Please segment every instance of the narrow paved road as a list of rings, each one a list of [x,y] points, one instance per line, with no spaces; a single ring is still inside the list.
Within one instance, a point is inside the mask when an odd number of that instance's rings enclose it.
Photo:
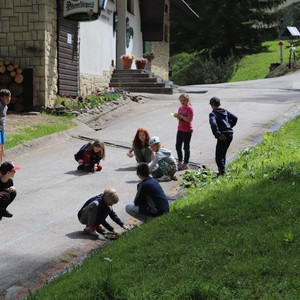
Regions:
[[[127,157],[125,147],[107,146],[107,158],[103,163],[103,169],[100,173],[84,175],[75,171],[76,165],[73,156],[84,141],[75,137],[80,135],[89,138],[98,138],[113,144],[129,146],[137,128],[144,127],[148,129],[151,135],[158,135],[165,147],[172,149],[175,155],[176,119],[169,115],[179,107],[178,95],[143,95],[149,98],[146,102],[120,116],[101,130],[95,131],[83,125],[64,133],[53,136],[22,148],[18,151],[8,151],[5,159],[13,159],[16,164],[21,166],[14,179],[18,194],[16,199],[8,209],[14,214],[12,219],[3,219],[0,223],[0,299],[17,299],[16,292],[21,291],[26,287],[32,287],[34,282],[42,282],[45,274],[54,266],[65,266],[62,261],[74,259],[101,245],[104,242],[92,240],[82,232],[83,227],[76,218],[77,211],[88,198],[102,192],[106,187],[114,187],[120,192],[120,202],[114,209],[125,222],[131,220],[124,210],[125,205],[133,200],[138,180],[135,174],[135,161]],[[300,72],[280,78],[227,84],[190,86],[184,87],[189,94],[195,110],[194,129],[191,145],[191,161],[214,168],[214,154],[215,140],[212,135],[208,123],[208,116],[210,109],[208,102],[212,96],[219,96],[223,105],[239,117],[234,139],[228,155],[228,160],[232,160],[244,147],[248,147],[258,142],[262,137],[264,132],[275,129],[299,113],[300,105]],[[176,182],[162,183],[168,195],[174,195],[179,190]]]

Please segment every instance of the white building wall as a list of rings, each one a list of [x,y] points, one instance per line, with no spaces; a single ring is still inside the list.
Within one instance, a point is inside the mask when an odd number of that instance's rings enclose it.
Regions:
[[[139,4],[139,0],[134,0],[134,10],[133,14],[127,11],[127,4],[126,0],[117,0],[118,22],[118,30],[117,34],[118,38],[117,49],[117,59],[123,54],[133,54],[137,57],[142,57],[143,51],[143,41],[141,29],[141,25]],[[134,32],[132,40],[131,38],[128,49],[126,43],[126,18],[130,19],[129,20],[129,27],[132,27]],[[118,59],[117,63],[118,68],[122,68],[121,64]],[[132,69],[135,69],[135,64],[132,64]]]
[[[80,22],[79,35],[79,39],[80,47],[79,45],[80,57],[80,73],[102,76],[104,72],[111,70],[112,60],[115,65],[116,59],[116,34],[113,30],[113,13],[115,10],[115,4],[109,0],[106,9],[102,12],[100,17],[98,20],[89,22]]]
[[[142,57],[143,51],[143,39],[141,29],[141,22],[139,5],[139,1],[135,0],[134,3],[134,14],[127,12],[127,16],[129,19],[129,23],[132,28],[133,28],[134,32],[133,40],[132,38],[130,41],[129,48],[127,48],[126,53],[129,54],[133,54],[137,57]],[[135,68],[135,64],[133,64],[132,66],[133,70]]]

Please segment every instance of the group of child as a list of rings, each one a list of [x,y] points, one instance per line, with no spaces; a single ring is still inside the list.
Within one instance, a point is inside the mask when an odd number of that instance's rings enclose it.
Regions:
[[[193,123],[194,111],[187,94],[182,94],[179,98],[181,105],[176,113],[171,114],[178,120],[176,140],[176,150],[178,158],[178,164],[170,150],[162,147],[158,136],[150,136],[146,128],[139,128],[135,135],[130,149],[127,154],[128,158],[135,156],[137,163],[137,175],[141,181],[137,184],[137,192],[133,203],[126,206],[126,212],[139,220],[143,221],[169,212],[169,202],[159,182],[164,181],[177,180],[176,170],[187,170],[190,156],[190,143],[193,131]],[[120,197],[115,189],[110,188],[86,201],[78,213],[79,222],[85,225],[84,231],[100,239],[105,239],[103,226],[116,237],[120,234],[106,221],[107,216],[125,230],[130,229],[120,219],[111,207],[118,202]],[[8,102],[10,102],[11,94],[9,90],[3,89],[0,92],[0,209],[0,220],[4,217],[13,217],[6,207],[16,198],[16,190],[13,184],[13,178],[16,170],[21,169],[10,161],[2,162],[5,140],[4,128]],[[214,96],[209,102],[212,108],[209,118],[209,122],[213,133],[217,140],[215,156],[220,176],[225,173],[226,153],[233,137],[233,128],[237,122],[237,117],[228,111],[220,107],[220,99]],[[78,164],[77,169],[89,172],[97,172],[102,170],[101,160],[105,160],[105,146],[103,142],[96,140],[90,143],[84,144],[74,156]],[[183,155],[182,146],[184,151]]]
[[[160,140],[158,136],[154,136],[150,138],[148,131],[144,128],[139,128],[137,131],[132,143],[131,149],[128,151],[127,156],[131,157],[135,156],[137,163],[143,162],[150,163],[150,174],[159,181],[166,181],[177,180],[176,171],[179,170],[179,171],[188,169],[188,165],[190,156],[190,145],[193,129],[193,123],[194,111],[187,94],[182,94],[179,98],[181,105],[178,110],[178,112],[171,115],[178,119],[178,128],[176,138],[176,150],[178,158],[177,164],[176,161],[170,150],[162,147]],[[184,151],[184,157],[183,155],[182,146]]]
[[[149,218],[159,216],[169,212],[169,202],[159,182],[164,181],[177,180],[176,175],[176,170],[185,170],[188,164],[190,152],[189,147],[193,128],[192,121],[194,113],[189,101],[188,95],[181,95],[179,99],[182,105],[174,115],[179,121],[176,144],[176,148],[178,156],[178,165],[170,150],[162,147],[159,137],[155,136],[151,137],[145,128],[139,128],[135,135],[130,148],[126,156],[131,157],[135,156],[137,163],[137,175],[141,181],[137,184],[137,192],[133,203],[126,206],[126,212],[137,219],[145,221]],[[104,235],[105,231],[102,225],[109,231],[116,236],[119,234],[105,220],[108,215],[113,221],[125,230],[129,229],[119,218],[113,210],[111,206],[119,201],[118,193],[113,189],[106,189],[104,193],[93,197],[88,200],[79,211],[78,216],[79,222],[85,225],[84,231],[100,239],[105,239]],[[101,171],[102,167],[99,162],[105,157],[105,145],[97,140],[96,141],[83,145],[74,156],[78,164],[77,169],[92,172]],[[183,143],[185,152],[183,164],[182,145]]]
[[[137,132],[133,142],[133,147],[128,151],[127,155],[131,158],[134,154],[138,163],[137,168],[137,175],[141,181],[137,184],[137,192],[133,204],[127,204],[126,209],[127,213],[140,220],[144,221],[149,218],[161,215],[169,212],[169,202],[162,188],[156,178],[166,181],[166,176],[174,177],[176,172],[176,164],[174,158],[169,150],[161,148],[159,139],[157,136],[150,138],[147,130],[140,128]],[[116,237],[120,234],[111,226],[104,220],[109,216],[117,224],[125,230],[129,229],[119,218],[112,208],[112,205],[118,203],[119,199],[118,192],[114,189],[110,188],[105,190],[102,194],[94,196],[86,201],[78,213],[79,222],[85,225],[84,232],[94,236],[99,239],[105,240],[106,229],[110,232],[110,236]],[[79,163],[77,169],[89,172],[95,172],[103,170],[100,161],[105,158],[105,144],[96,140],[82,146],[74,156],[75,160]]]

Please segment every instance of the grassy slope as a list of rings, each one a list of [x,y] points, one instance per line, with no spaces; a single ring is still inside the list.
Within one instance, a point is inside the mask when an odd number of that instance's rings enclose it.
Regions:
[[[240,61],[238,69],[233,76],[230,81],[231,82],[260,79],[265,77],[269,72],[269,68],[271,63],[280,63],[280,48],[278,45],[278,41],[271,41],[263,43],[264,46],[268,46],[268,51],[261,53],[257,54],[249,55],[245,57]],[[284,40],[283,51],[283,63],[287,64],[289,61],[289,42]]]
[[[191,190],[187,197],[174,203],[171,213],[141,226],[125,234],[118,240],[96,253],[81,266],[55,280],[43,289],[30,296],[29,299],[148,299],[273,299],[299,299],[300,289],[299,269],[300,265],[299,247],[300,241],[300,204],[299,200],[300,188],[300,143],[299,139],[300,119],[297,118],[273,134],[266,134],[264,141],[255,148],[245,150],[241,155],[230,167],[230,174],[226,177],[216,179],[202,187]]]
[[[51,121],[43,125],[37,125],[31,126],[28,123],[24,128],[17,130],[15,133],[6,135],[6,140],[5,149],[13,148],[26,142],[29,141],[58,132],[64,131],[73,127],[76,125],[74,121],[71,120],[75,117],[66,115],[66,116],[55,116],[55,122]],[[47,120],[47,115],[45,115],[45,120]]]

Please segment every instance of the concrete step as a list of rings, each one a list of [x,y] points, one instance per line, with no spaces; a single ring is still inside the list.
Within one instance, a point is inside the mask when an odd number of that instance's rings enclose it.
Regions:
[[[151,93],[173,94],[172,83],[163,81],[162,77],[155,76],[152,72],[145,70],[135,70],[129,69],[131,70],[116,70],[113,72],[109,86],[116,88],[120,88],[124,90],[134,92]]]
[[[121,81],[123,82],[110,82],[109,86],[112,87],[166,87],[166,84],[165,83],[147,82],[125,82]],[[169,86],[171,85],[167,86],[167,87],[171,87]]]
[[[162,88],[160,87],[123,87],[122,89],[126,91],[128,91],[136,93],[140,92],[141,93],[145,93],[162,94],[173,94],[173,89],[169,87]]]
[[[125,77],[123,78],[111,78],[111,83],[120,82],[128,83],[133,82],[145,82],[143,83],[152,82],[162,82],[162,80],[161,79],[153,78],[138,78],[140,77],[133,78],[129,78]]]
[[[151,75],[144,73],[132,73],[128,74],[124,73],[119,73],[117,74],[113,73],[112,76],[112,78],[154,78],[153,75]]]

